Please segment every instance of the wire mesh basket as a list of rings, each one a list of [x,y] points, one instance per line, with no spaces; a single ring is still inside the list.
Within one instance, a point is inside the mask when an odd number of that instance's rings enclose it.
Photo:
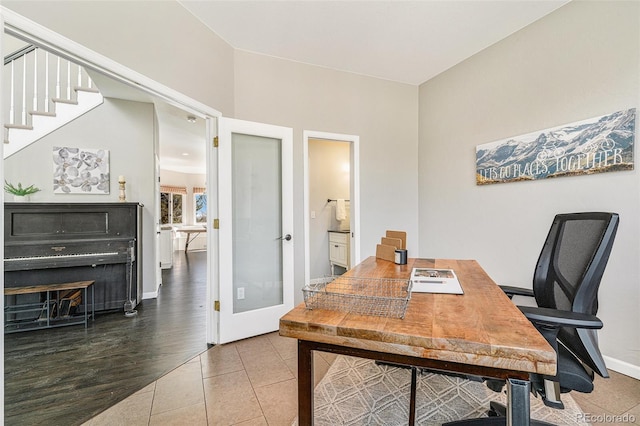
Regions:
[[[323,309],[340,311],[364,315],[398,318],[404,318],[411,293],[411,282],[407,280],[378,278],[340,277],[336,277],[332,281],[306,285],[303,290],[306,309]]]

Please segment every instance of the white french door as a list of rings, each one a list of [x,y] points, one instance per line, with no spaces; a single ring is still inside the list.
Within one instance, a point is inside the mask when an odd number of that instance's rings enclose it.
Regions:
[[[289,128],[220,117],[218,130],[219,140],[218,152],[219,222],[219,343],[225,343],[277,330],[279,326],[279,318],[293,308],[293,257],[294,253],[293,220],[293,131]]]

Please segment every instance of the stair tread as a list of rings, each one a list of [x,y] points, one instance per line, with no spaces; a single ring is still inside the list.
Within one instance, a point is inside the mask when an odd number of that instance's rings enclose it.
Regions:
[[[33,130],[33,127],[29,125],[15,124],[4,124],[5,128],[9,129],[13,128],[14,129],[20,129]]]
[[[77,101],[73,100],[58,98],[52,98],[51,101],[54,102],[61,103],[72,104],[77,105],[78,103]]]
[[[81,91],[93,93],[100,93],[100,92],[97,88],[89,87],[81,87],[77,86],[73,88],[75,89],[73,90],[80,91]]]
[[[57,113],[53,112],[37,111],[29,111],[29,114],[33,115],[46,116],[55,117]]]

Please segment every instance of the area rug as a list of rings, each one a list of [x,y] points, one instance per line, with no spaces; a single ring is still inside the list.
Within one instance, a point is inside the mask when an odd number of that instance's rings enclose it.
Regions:
[[[372,360],[343,356],[338,356],[315,390],[314,409],[314,424],[323,426],[352,425],[404,425],[408,424],[411,370],[407,369],[375,364]],[[493,392],[480,382],[432,373],[425,372],[418,374],[416,408],[416,424],[427,426],[440,425],[445,422],[461,419],[486,416],[490,401],[506,402],[506,394]],[[531,417],[559,425],[575,425],[586,426],[585,420],[578,415],[583,412],[568,394],[563,394],[564,410],[558,410],[547,407],[537,398],[531,396]]]

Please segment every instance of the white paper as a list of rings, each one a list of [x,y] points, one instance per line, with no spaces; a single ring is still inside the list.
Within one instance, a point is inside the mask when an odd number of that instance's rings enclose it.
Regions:
[[[463,294],[462,288],[453,270],[449,269],[425,268],[413,268],[411,277],[412,285],[412,292],[458,294]]]

